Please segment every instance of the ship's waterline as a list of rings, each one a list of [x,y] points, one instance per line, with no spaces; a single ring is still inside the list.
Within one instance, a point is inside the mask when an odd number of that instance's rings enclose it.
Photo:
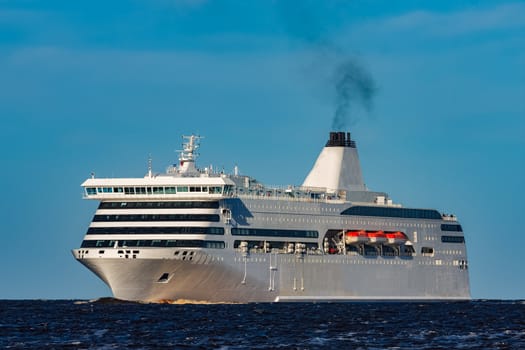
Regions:
[[[84,182],[85,198],[99,200],[100,204],[80,248],[73,250],[74,257],[109,285],[115,297],[128,300],[152,301],[181,299],[216,302],[331,301],[382,300],[453,300],[470,298],[467,255],[463,231],[455,216],[442,214],[432,209],[405,208],[393,202],[385,192],[369,191],[363,182],[356,146],[349,133],[333,132],[302,186],[267,187],[251,177],[199,169],[194,164],[199,137],[189,136],[178,165],[169,168],[165,174],[153,174],[151,167],[144,178],[89,179]]]

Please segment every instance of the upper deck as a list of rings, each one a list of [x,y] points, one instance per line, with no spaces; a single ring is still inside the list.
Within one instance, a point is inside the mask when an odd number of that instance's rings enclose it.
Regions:
[[[234,183],[226,177],[174,177],[168,176],[148,177],[141,178],[89,178],[80,186],[84,187],[84,198],[88,199],[103,200],[130,198],[140,199],[147,198],[158,197],[162,199],[182,199],[208,197],[209,199],[228,197],[232,195],[233,191]]]
[[[376,216],[383,213],[387,216],[392,216],[416,218],[415,214],[411,215],[399,204],[393,203],[386,193],[370,191],[366,187],[354,189],[351,185],[345,188],[333,189],[327,187],[301,186],[266,186],[250,176],[240,175],[236,166],[233,175],[215,171],[212,167],[200,169],[195,166],[196,150],[199,146],[199,137],[193,135],[186,137],[188,141],[181,152],[178,165],[170,166],[164,174],[153,174],[150,163],[147,175],[140,178],[97,178],[93,175],[81,184],[84,189],[84,198],[102,201],[138,201],[217,200],[236,197],[242,199],[255,200],[293,202],[311,202],[343,205],[341,211],[351,206],[372,207],[381,207],[386,209],[353,214]],[[417,218],[430,217],[450,221],[456,221],[455,216],[440,214],[434,210],[419,210]],[[330,143],[326,148],[333,148],[338,145]],[[424,216],[420,213],[431,213]],[[348,146],[356,147],[354,143]]]

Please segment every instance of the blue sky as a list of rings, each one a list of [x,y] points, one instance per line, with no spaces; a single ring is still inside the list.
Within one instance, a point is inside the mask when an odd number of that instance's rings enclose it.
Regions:
[[[144,176],[148,155],[152,154],[154,170],[161,171],[176,160],[182,134],[198,133],[204,136],[199,163],[232,169],[236,163],[242,172],[269,184],[301,184],[325,142],[334,112],[333,68],[337,61],[348,56],[358,60],[375,79],[376,93],[370,113],[353,108],[348,128],[357,140],[365,181],[370,189],[389,192],[394,201],[407,206],[433,208],[458,215],[465,232],[469,254],[471,286],[473,298],[525,298],[522,245],[525,203],[525,2],[488,1],[250,1],[164,0],[140,1],[0,1],[0,106],[3,198],[1,202],[3,251],[0,255],[0,298],[93,298],[111,294],[104,284],[73,259],[69,249],[79,247],[97,204],[82,200],[80,184],[94,171],[98,176]]]

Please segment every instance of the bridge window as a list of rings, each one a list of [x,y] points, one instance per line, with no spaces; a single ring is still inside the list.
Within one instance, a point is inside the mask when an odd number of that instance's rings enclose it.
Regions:
[[[209,189],[209,193],[212,194],[221,194],[222,192],[222,187],[220,186],[210,186]]]
[[[176,188],[177,187],[166,187],[164,188],[165,194],[175,194],[177,193]]]
[[[153,194],[164,194],[164,187],[153,187]]]

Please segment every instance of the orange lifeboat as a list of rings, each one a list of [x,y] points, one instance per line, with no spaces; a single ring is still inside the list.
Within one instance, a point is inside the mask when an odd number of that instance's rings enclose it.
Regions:
[[[352,244],[365,243],[369,241],[369,239],[365,231],[364,230],[360,230],[358,231],[347,231],[345,235],[345,243],[348,244]]]
[[[379,244],[384,243],[387,241],[387,238],[384,232],[382,231],[378,231],[374,232],[371,232],[367,233],[368,238],[369,238],[371,243]]]
[[[388,243],[394,245],[398,245],[403,244],[408,241],[408,239],[405,234],[399,231],[396,232],[386,233],[386,237],[388,241]]]

